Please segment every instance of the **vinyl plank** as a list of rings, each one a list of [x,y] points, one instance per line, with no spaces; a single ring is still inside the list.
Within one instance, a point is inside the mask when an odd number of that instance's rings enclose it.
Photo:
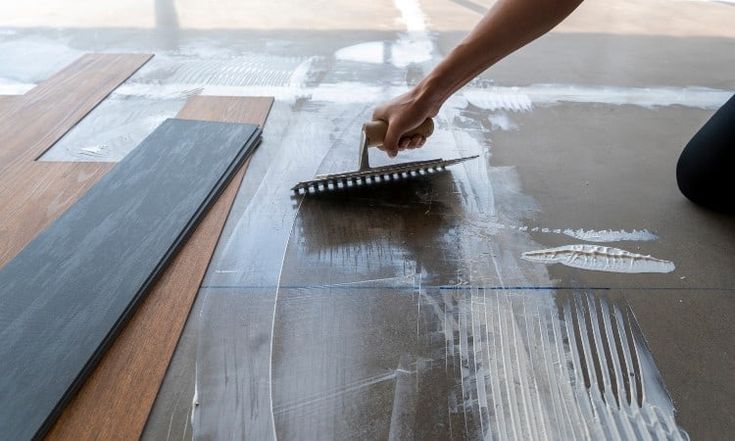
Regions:
[[[12,439],[31,439],[43,433],[94,366],[144,294],[155,282],[157,277],[250,152],[259,137],[259,129],[253,125],[177,120],[167,120],[136,149],[0,270],[0,357],[7,365],[0,381],[0,432]]]
[[[138,439],[143,429],[198,290],[245,172],[247,163],[235,176],[150,292],[74,398],[66,407],[45,439],[52,440]],[[178,118],[264,125],[274,99],[267,97],[191,97],[180,111]]]
[[[263,125],[270,111],[273,101],[273,97],[256,97],[200,96],[196,96],[189,99],[187,103],[181,110],[176,118],[187,119],[217,121],[239,123],[249,123]]]
[[[0,119],[6,118],[11,110],[13,105],[19,102],[19,98],[22,98],[22,96],[14,95],[0,95]]]

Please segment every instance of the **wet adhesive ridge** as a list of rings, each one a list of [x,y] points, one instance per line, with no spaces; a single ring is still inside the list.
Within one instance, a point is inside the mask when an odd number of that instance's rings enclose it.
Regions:
[[[658,236],[654,233],[646,229],[633,229],[630,231],[623,229],[619,230],[609,229],[596,230],[590,229],[554,228],[538,226],[516,225],[494,222],[481,222],[476,225],[479,228],[503,230],[515,230],[521,232],[536,232],[548,234],[562,234],[573,238],[590,242],[598,242],[602,243],[607,242],[630,241],[650,241],[657,240]]]
[[[492,110],[498,108],[496,104],[501,98],[515,102],[528,103],[532,105],[551,105],[563,103],[590,103],[614,105],[634,105],[649,108],[664,106],[680,105],[694,108],[715,109],[723,105],[732,95],[733,91],[699,87],[645,87],[587,86],[568,84],[534,84],[529,86],[516,87],[494,86],[487,88],[469,88],[463,91],[463,95],[468,101],[481,108]]]
[[[658,259],[649,255],[643,255],[630,252],[621,249],[597,245],[577,244],[535,251],[525,252],[521,255],[523,259],[532,262],[548,264],[559,263],[570,267],[589,270],[626,273],[668,273],[675,269],[674,262]]]
[[[627,241],[648,241],[657,240],[658,238],[655,234],[645,229],[641,230],[635,229],[631,231],[621,230],[613,230],[607,229],[603,230],[565,229],[562,234],[578,239],[591,242],[604,242]]]
[[[463,92],[463,96],[467,101],[470,104],[481,109],[493,111],[500,110],[506,110],[514,112],[527,112],[533,110],[533,103],[530,96],[513,88],[504,88],[504,90],[498,90],[491,93],[487,93],[481,90],[468,89]]]
[[[234,55],[229,53],[221,53],[214,50],[209,53],[199,53],[191,54],[175,52],[160,54],[152,60],[150,66],[146,66],[127,83],[157,85],[166,84],[215,85],[240,87],[257,86],[283,86],[287,85],[296,68],[304,61],[305,57],[281,57],[272,55],[252,53],[242,53]]]
[[[429,296],[438,317],[442,317],[448,366],[460,366],[461,386],[457,392],[458,413],[464,414],[464,428],[468,439],[513,440],[689,440],[688,435],[676,425],[674,408],[632,313],[627,309],[590,296],[577,295],[563,304],[561,314],[549,297],[519,292],[511,293],[479,288],[469,295],[437,294]]]
[[[573,382],[578,385],[585,384],[585,396],[579,398],[590,405],[584,409],[588,420],[595,418],[600,422],[601,438],[615,440],[644,439],[689,440],[688,435],[675,423],[675,410],[646,344],[641,331],[630,309],[587,295],[577,295],[564,306],[564,318],[569,346],[573,361]]]
[[[247,86],[264,85],[283,86],[288,84],[294,69],[302,61],[297,59],[281,61],[276,57],[253,56],[251,57],[237,57],[233,59],[213,60],[204,61],[200,60],[188,60],[180,65],[173,76],[168,81],[175,83],[210,84],[215,84],[229,86]]]

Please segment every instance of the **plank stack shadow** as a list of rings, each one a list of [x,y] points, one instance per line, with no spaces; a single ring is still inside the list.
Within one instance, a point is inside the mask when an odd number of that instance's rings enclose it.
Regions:
[[[0,382],[0,433],[8,439],[21,440],[37,438],[48,429],[65,404],[79,387],[134,311],[137,304],[156,280],[207,210],[260,141],[261,131],[257,125],[168,119],[80,199],[0,270],[0,356],[4,369]]]

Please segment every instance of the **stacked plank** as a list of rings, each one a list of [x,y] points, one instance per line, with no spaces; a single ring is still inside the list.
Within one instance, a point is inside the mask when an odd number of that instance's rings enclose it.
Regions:
[[[9,422],[21,437],[40,437],[53,423],[55,414],[62,414],[47,436],[52,439],[137,438],[140,434],[238,188],[244,174],[242,146],[253,146],[258,128],[227,124],[210,124],[208,132],[197,122],[169,121],[161,129],[168,138],[130,155],[130,161],[147,152],[158,153],[159,165],[149,168],[149,177],[156,178],[156,171],[188,144],[190,153],[204,150],[180,139],[194,139],[197,133],[220,133],[219,146],[230,145],[234,156],[210,176],[211,189],[199,192],[199,201],[190,207],[212,208],[204,216],[204,210],[192,209],[183,221],[174,214],[166,218],[179,226],[163,243],[175,238],[159,263],[172,260],[168,268],[150,259],[147,276],[132,284],[130,275],[114,284],[136,294],[127,300],[93,295],[101,286],[88,285],[76,293],[67,293],[70,304],[75,301],[81,315],[71,314],[61,321],[51,313],[47,320],[56,323],[57,344],[80,341],[62,339],[66,321],[84,325],[85,314],[107,311],[108,302],[119,301],[118,310],[99,323],[115,322],[97,330],[93,354],[70,385],[60,384],[56,398],[42,397],[45,390],[50,397],[53,387],[6,381],[0,389],[3,401],[20,406],[24,386],[37,389],[31,401],[46,400],[55,407],[42,422]],[[114,192],[92,191],[81,199],[79,209],[70,208],[55,224],[39,234],[112,168],[108,164],[44,163],[34,161],[148,59],[148,55],[87,55],[20,98],[0,99],[0,267],[0,279],[4,277],[4,294],[13,295],[13,286],[30,292],[27,298],[18,297],[0,320],[0,331],[10,337],[33,342],[50,329],[37,322],[35,332],[28,333],[27,319],[47,305],[50,298],[36,295],[49,288],[48,280],[31,263],[51,254],[59,259],[55,283],[67,283],[67,291],[76,285],[68,270],[81,271],[91,262],[76,267],[79,250],[62,252],[48,245],[69,240],[69,233],[93,211],[94,203],[114,198]],[[272,98],[194,97],[181,110],[179,118],[263,125],[272,103]],[[70,244],[89,244],[89,240],[104,240],[103,228],[98,236],[81,234]],[[115,169],[104,183],[108,191],[120,183],[122,174]],[[163,144],[178,147],[170,151],[154,152]],[[0,420],[16,411],[4,406]],[[19,271],[29,276],[20,281],[12,276]],[[21,374],[23,366],[11,366],[12,360],[3,361]],[[175,246],[191,234],[177,254]],[[229,182],[216,176],[222,173],[233,178]],[[3,349],[19,349],[3,342]],[[79,331],[78,338],[85,339],[88,333]],[[84,309],[97,301],[97,308]],[[44,367],[52,373],[53,363]],[[130,291],[129,283],[138,287]],[[4,396],[12,390],[15,396]]]

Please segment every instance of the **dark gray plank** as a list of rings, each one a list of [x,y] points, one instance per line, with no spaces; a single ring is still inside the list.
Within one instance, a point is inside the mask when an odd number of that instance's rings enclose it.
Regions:
[[[168,119],[95,186],[0,271],[0,357],[3,373],[0,377],[0,433],[3,439],[24,440],[40,436],[84,379],[146,291],[232,175],[260,140],[260,130],[253,125]]]

